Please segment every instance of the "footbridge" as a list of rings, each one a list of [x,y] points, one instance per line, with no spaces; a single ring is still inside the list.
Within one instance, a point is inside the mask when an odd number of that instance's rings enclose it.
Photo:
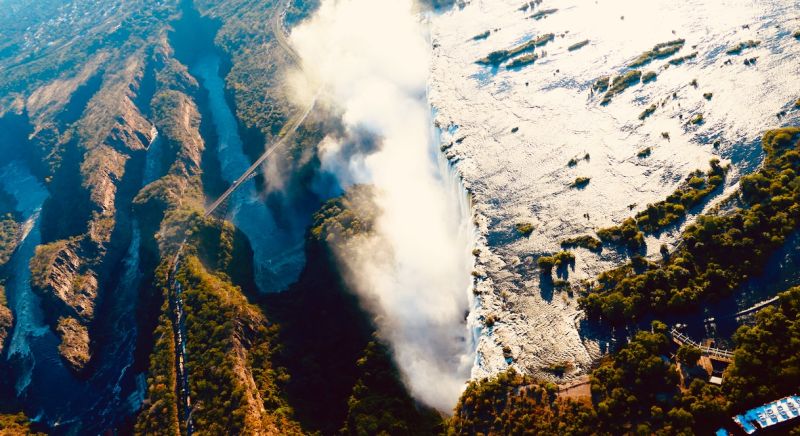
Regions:
[[[727,363],[731,363],[733,360],[733,354],[731,351],[702,345],[676,329],[674,327],[670,332],[674,343],[680,345],[690,345],[700,349],[703,355],[711,359]]]

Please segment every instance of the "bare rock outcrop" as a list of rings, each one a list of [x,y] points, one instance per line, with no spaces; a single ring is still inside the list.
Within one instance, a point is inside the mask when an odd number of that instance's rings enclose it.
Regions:
[[[0,285],[0,354],[2,354],[6,340],[10,333],[13,325],[13,315],[9,308],[5,305],[5,297],[4,288]]]
[[[79,373],[84,369],[90,358],[90,349],[89,345],[90,341],[87,327],[74,318],[68,317],[63,317],[58,320],[56,330],[60,337],[59,352],[71,369]]]
[[[112,273],[111,269],[121,254],[126,232],[121,232],[121,239],[112,243],[118,221],[127,217],[120,217],[118,192],[128,180],[125,176],[126,165],[135,153],[141,153],[148,147],[155,133],[152,123],[146,119],[135,102],[145,71],[146,60],[143,52],[138,51],[128,56],[112,60],[101,59],[117,68],[108,67],[99,88],[87,102],[82,114],[68,134],[56,140],[82,150],[82,160],[80,164],[81,186],[88,192],[91,214],[84,233],[66,240],[61,240],[39,247],[31,263],[33,289],[42,297],[46,316],[63,341],[58,349],[71,368],[79,372],[89,360],[89,328],[95,317],[95,311],[103,284]],[[76,84],[64,80],[55,87],[44,87],[29,99],[29,106],[36,108],[46,101],[58,102],[67,99],[60,94],[77,88]],[[78,76],[84,82],[93,69],[83,72]],[[48,113],[42,109],[43,116]]]
[[[30,266],[32,275],[31,282],[33,289],[43,296],[48,312],[53,312],[59,316],[68,316],[77,318],[83,321],[90,321],[94,316],[95,300],[98,288],[98,282],[93,272],[86,269],[80,245],[77,241],[61,241],[37,247],[35,256],[32,258]]]

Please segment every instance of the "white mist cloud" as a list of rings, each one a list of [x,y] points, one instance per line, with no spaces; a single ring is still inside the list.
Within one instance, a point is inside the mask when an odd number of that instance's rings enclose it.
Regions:
[[[308,97],[308,89],[321,89],[322,101],[340,116],[346,134],[328,137],[319,147],[324,169],[334,174],[341,184],[368,183],[377,187],[375,202],[379,212],[374,236],[359,239],[355,250],[340,251],[339,256],[352,273],[351,282],[377,321],[381,336],[388,342],[411,393],[426,404],[450,412],[469,377],[474,358],[474,348],[465,321],[470,302],[473,236],[470,214],[462,192],[438,156],[426,92],[430,61],[430,46],[411,0],[324,0],[315,15],[292,31],[291,41],[303,60],[303,70],[296,82]]]

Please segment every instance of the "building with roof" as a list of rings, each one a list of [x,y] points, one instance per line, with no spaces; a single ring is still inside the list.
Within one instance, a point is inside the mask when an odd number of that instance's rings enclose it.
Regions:
[[[762,429],[770,429],[792,423],[796,424],[800,423],[800,395],[792,395],[749,410],[739,415],[736,415],[733,419],[746,434],[753,434]]]

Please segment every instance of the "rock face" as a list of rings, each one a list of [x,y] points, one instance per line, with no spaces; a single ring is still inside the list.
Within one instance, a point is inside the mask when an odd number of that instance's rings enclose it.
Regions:
[[[88,329],[74,318],[68,317],[59,319],[56,330],[61,338],[61,343],[59,346],[59,352],[71,369],[77,372],[81,371],[89,361],[90,357]]]
[[[129,55],[115,59],[99,58],[96,62],[115,62],[117,68],[107,70],[100,79],[99,89],[88,99],[80,117],[69,131],[57,140],[63,147],[72,148],[72,153],[82,157],[79,165],[81,189],[88,194],[88,205],[91,211],[83,232],[70,238],[53,242],[38,248],[31,264],[33,290],[42,297],[47,318],[62,338],[61,352],[72,369],[80,370],[89,361],[89,328],[95,317],[95,310],[104,285],[112,276],[112,269],[119,260],[129,234],[127,226],[129,208],[123,206],[131,199],[120,199],[119,192],[131,184],[139,184],[135,178],[126,177],[126,169],[131,158],[147,149],[155,134],[154,126],[146,119],[135,102],[139,98],[150,99],[147,95],[139,96],[148,58],[139,50]],[[40,108],[42,100],[62,101],[67,98],[55,92],[52,83],[35,91],[28,102],[30,111],[38,115],[37,124],[46,124],[45,118],[48,112]],[[76,92],[78,85],[69,80],[85,82],[93,69],[79,73],[78,78],[53,82],[62,85],[59,92]]]
[[[3,287],[0,285],[0,355],[2,354],[6,340],[10,333],[13,323],[13,315],[9,308],[5,304],[5,295]]]
[[[98,285],[96,277],[92,273],[85,270],[84,261],[80,254],[80,246],[74,241],[65,241],[37,247],[36,256],[31,260],[32,283],[39,293],[44,297],[49,309],[59,315],[75,317],[88,322],[93,318]]]

